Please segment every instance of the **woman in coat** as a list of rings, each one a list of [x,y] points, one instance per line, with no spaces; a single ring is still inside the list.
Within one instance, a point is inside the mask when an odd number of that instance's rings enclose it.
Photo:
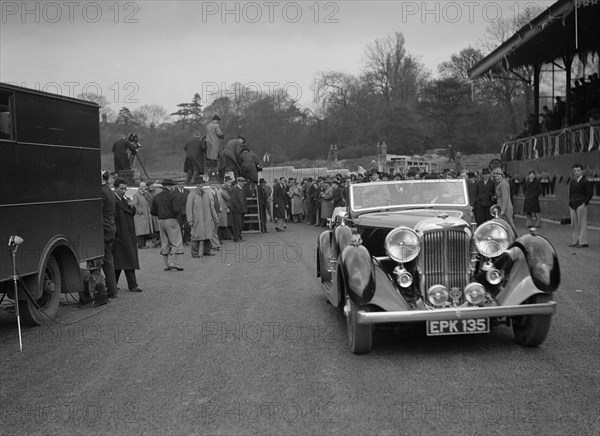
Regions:
[[[322,202],[321,203],[321,211],[320,215],[321,219],[321,225],[322,227],[326,226],[327,219],[332,217],[334,207],[332,202],[334,191],[331,180],[327,179],[324,183],[324,190],[321,195]]]
[[[540,227],[541,223],[540,213],[541,209],[539,201],[539,196],[542,195],[543,191],[540,181],[536,178],[536,174],[533,170],[528,173],[528,179],[524,185],[524,193],[525,197],[524,202],[524,212],[526,215],[526,224],[528,228],[534,227],[533,221],[535,218],[535,227]]]
[[[196,258],[200,257],[199,251],[200,241],[203,241],[203,255],[211,255],[210,250],[211,245],[210,240],[214,232],[214,228],[215,224],[218,220],[218,216],[214,207],[214,203],[212,191],[208,186],[205,191],[204,186],[200,185],[194,190],[192,190],[188,196],[186,204],[186,217],[191,228],[191,256]]]
[[[140,182],[138,191],[133,194],[132,203],[136,210],[136,215],[134,216],[135,232],[136,235],[138,248],[142,249],[146,248],[146,239],[153,234],[153,223],[150,212],[150,204],[146,198],[147,186],[145,182]]]

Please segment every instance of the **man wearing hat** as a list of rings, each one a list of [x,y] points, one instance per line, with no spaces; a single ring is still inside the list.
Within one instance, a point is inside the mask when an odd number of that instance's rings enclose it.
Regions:
[[[232,186],[232,190],[230,198],[231,212],[232,214],[233,240],[235,242],[243,241],[241,234],[244,222],[244,216],[247,212],[247,206],[246,195],[243,188],[247,179],[239,176],[236,180],[236,184]]]
[[[206,256],[215,255],[210,252],[211,244],[211,240],[215,232],[215,226],[218,221],[218,217],[213,197],[212,188],[205,183],[197,186],[187,197],[186,210],[186,217],[191,229],[191,255],[196,258],[200,257],[200,242],[204,243],[202,255]]]
[[[184,166],[184,172],[187,173],[187,183],[197,184],[200,174],[204,174],[205,164],[205,159],[207,147],[206,137],[201,136],[200,132],[194,132],[193,138],[184,145],[184,151],[186,152],[186,156]]]
[[[224,139],[224,135],[220,128],[219,122],[221,119],[219,115],[214,115],[211,121],[206,125],[206,156],[209,169],[209,172],[213,172],[217,170],[217,163],[221,140]]]
[[[177,186],[171,191],[172,197],[172,206],[181,229],[183,241],[184,245],[188,245],[190,241],[190,229],[186,217],[186,208],[187,198],[190,192],[189,190],[185,188],[185,184],[183,180],[177,181]]]
[[[501,168],[495,168],[492,172],[492,176],[494,177],[496,184],[495,191],[496,203],[500,208],[500,213],[499,217],[506,221],[510,226],[516,236],[518,236],[518,232],[513,220],[513,216],[514,212],[510,194],[510,186],[508,182],[504,177],[504,173]]]
[[[488,168],[483,168],[482,173],[482,177],[475,184],[473,189],[474,197],[474,212],[477,225],[480,225],[493,218],[489,210],[493,203],[492,198],[495,194],[495,184],[490,178],[490,172]]]
[[[172,200],[173,198],[170,191],[174,185],[173,179],[164,179],[162,183],[163,190],[153,198],[151,209],[151,214],[158,217],[159,231],[161,243],[161,254],[163,257],[165,265],[165,271],[173,270],[182,271],[184,270],[178,263],[178,256],[183,254],[183,243],[181,229],[177,220],[177,215],[173,209]]]
[[[242,148],[246,141],[243,136],[238,136],[238,138],[228,141],[226,145],[219,150],[219,160],[218,164],[219,180],[223,182],[225,173],[229,170],[233,171],[235,180],[241,176],[241,172],[240,161]]]

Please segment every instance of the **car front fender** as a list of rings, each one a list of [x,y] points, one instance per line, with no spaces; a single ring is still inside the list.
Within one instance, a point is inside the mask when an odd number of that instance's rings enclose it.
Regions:
[[[545,238],[536,234],[528,234],[519,238],[514,242],[513,247],[518,247],[524,255],[533,281],[538,288],[545,292],[554,292],[560,284],[560,271],[557,253],[549,241]]]
[[[496,298],[500,305],[511,305],[520,304],[535,294],[544,293],[551,293],[557,289],[560,283],[560,272],[556,253],[552,246],[545,238],[535,235],[527,235],[518,239],[505,254],[506,260],[502,269],[507,278],[502,289]]]
[[[340,259],[341,269],[346,290],[349,296],[359,305],[366,305],[373,297],[375,290],[375,278],[373,262],[371,255],[365,247],[361,245],[356,246],[350,245],[343,250]]]

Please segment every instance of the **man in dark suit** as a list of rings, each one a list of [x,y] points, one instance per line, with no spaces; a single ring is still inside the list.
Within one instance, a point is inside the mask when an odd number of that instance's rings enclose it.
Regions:
[[[115,213],[117,198],[113,193],[108,183],[110,176],[108,171],[102,171],[102,199],[103,221],[104,249],[104,256],[102,262],[102,270],[105,276],[106,287],[109,298],[117,298],[117,282],[115,274],[114,260],[113,255],[116,230],[115,219]]]
[[[495,194],[495,183],[490,178],[490,172],[488,168],[483,168],[481,179],[476,182],[474,190],[474,200],[475,218],[478,226],[492,218],[489,208],[495,203],[492,198]]]
[[[184,147],[186,154],[186,158],[184,168],[184,172],[187,172],[187,183],[197,184],[200,174],[204,174],[206,147],[207,147],[205,137],[201,137],[200,132],[194,132],[194,138],[187,142]]]
[[[116,179],[114,183],[114,193],[117,198],[115,212],[115,222],[116,228],[114,248],[114,263],[116,282],[118,283],[121,271],[124,270],[129,290],[135,292],[142,292],[137,283],[135,274],[135,270],[139,268],[138,252],[134,221],[135,207],[131,204],[131,200],[125,197],[127,186],[123,179]]]
[[[236,184],[232,188],[230,199],[230,209],[232,214],[233,236],[233,242],[243,241],[241,234],[243,228],[244,214],[247,213],[247,206],[246,195],[243,188],[247,179],[241,177],[236,178]]]
[[[276,221],[276,232],[284,231],[283,228],[285,216],[287,191],[287,188],[285,184],[285,178],[281,177],[278,183],[274,184],[273,189],[273,214]]]
[[[180,226],[184,245],[189,245],[191,237],[191,231],[186,218],[186,210],[187,198],[189,194],[189,190],[184,187],[184,182],[180,180],[177,185],[171,192],[173,210],[176,215],[176,218]]]

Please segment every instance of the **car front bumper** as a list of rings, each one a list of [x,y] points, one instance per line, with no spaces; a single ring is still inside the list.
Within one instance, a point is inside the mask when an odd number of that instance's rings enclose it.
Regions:
[[[555,313],[556,309],[556,302],[552,301],[547,303],[515,305],[509,306],[477,307],[458,307],[438,309],[426,310],[379,312],[367,312],[360,309],[357,313],[357,323],[362,324],[396,323],[426,321],[470,319],[500,317],[508,317],[530,315],[550,315]]]

